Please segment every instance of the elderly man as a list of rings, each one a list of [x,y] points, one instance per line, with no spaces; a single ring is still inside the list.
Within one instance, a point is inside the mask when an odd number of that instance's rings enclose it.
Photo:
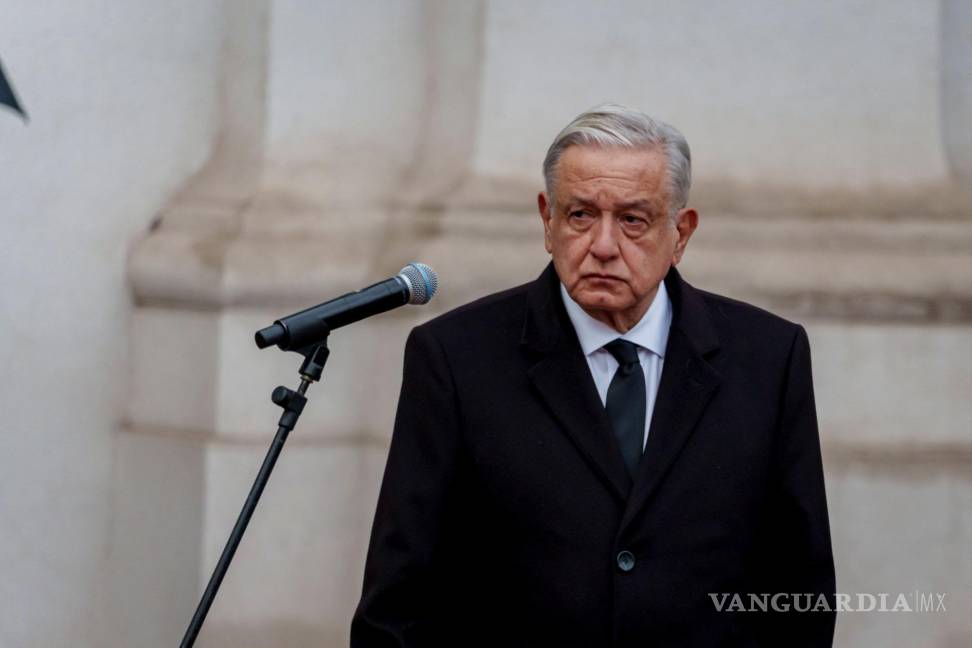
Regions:
[[[451,646],[659,647],[720,646],[830,646],[835,616],[826,609],[836,587],[805,329],[753,306],[697,290],[675,270],[698,223],[698,213],[687,206],[691,157],[685,140],[676,129],[623,106],[603,105],[579,116],[557,136],[544,161],[546,189],[537,200],[551,263],[536,281],[475,301],[414,329],[407,342],[402,392],[368,552],[363,592],[351,629],[352,648]]]

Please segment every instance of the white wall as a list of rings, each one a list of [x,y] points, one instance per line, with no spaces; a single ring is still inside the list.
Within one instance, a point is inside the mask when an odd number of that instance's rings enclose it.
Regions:
[[[890,184],[903,188],[942,181],[948,174],[941,138],[939,97],[939,3],[920,0],[830,0],[818,2],[729,2],[647,3],[637,0],[602,3],[574,3],[567,12],[559,2],[490,1],[476,168],[483,175],[536,178],[544,152],[557,131],[534,127],[544,123],[563,125],[582,110],[608,99],[629,104],[676,125],[694,145],[694,175],[699,180],[855,190]]]
[[[296,0],[278,0],[272,3],[268,82],[267,169],[266,190],[300,194],[301,199],[320,202],[327,213],[335,208],[384,202],[393,196],[397,180],[413,161],[419,138],[415,126],[420,120],[423,61],[422,38],[423,5],[419,0],[309,3]]]
[[[0,108],[0,361],[4,377],[0,391],[0,567],[0,647],[105,645],[102,629],[110,612],[103,604],[106,584],[102,576],[113,551],[109,543],[112,440],[125,408],[131,304],[124,274],[128,244],[185,178],[206,160],[213,132],[216,77],[224,8],[221,2],[65,2],[5,3],[0,21],[0,58],[31,119],[26,125],[11,111]]]

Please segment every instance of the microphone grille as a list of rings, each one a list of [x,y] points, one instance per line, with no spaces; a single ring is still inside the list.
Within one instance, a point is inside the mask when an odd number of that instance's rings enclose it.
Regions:
[[[419,305],[428,303],[434,295],[438,286],[438,280],[436,272],[429,266],[423,263],[414,262],[403,267],[399,274],[406,280],[410,288],[409,297],[409,303]]]

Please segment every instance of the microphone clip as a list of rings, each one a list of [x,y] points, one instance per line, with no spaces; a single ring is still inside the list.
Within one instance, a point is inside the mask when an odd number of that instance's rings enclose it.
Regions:
[[[325,364],[329,356],[329,350],[327,346],[327,340],[329,333],[325,332],[318,342],[312,345],[296,350],[299,353],[304,356],[304,361],[299,369],[299,373],[302,378],[310,382],[318,382],[321,378]]]

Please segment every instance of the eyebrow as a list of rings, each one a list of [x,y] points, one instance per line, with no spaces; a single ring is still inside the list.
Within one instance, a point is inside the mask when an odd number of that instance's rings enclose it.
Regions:
[[[646,200],[638,200],[618,204],[616,211],[635,210],[639,210],[651,213],[654,211],[654,202]],[[589,207],[597,207],[596,203],[594,200],[581,196],[571,196],[566,204],[577,203]]]

